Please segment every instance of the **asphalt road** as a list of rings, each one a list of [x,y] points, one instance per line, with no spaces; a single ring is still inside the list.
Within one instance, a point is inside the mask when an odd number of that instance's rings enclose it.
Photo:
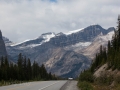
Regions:
[[[18,84],[11,85],[7,86],[4,86],[0,87],[0,90],[60,90],[60,88],[68,81],[63,80],[65,81],[45,81],[33,82]]]

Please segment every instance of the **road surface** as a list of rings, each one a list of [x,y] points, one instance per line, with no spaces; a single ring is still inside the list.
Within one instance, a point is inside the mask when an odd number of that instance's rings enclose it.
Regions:
[[[60,90],[60,88],[68,81],[66,80],[62,81],[44,81],[32,82],[20,84],[16,84],[7,86],[2,86],[1,85],[0,90]]]

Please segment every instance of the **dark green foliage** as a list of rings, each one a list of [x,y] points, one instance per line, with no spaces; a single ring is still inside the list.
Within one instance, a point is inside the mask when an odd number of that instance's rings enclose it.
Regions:
[[[99,77],[95,78],[94,83],[98,84],[99,85],[110,85],[114,82],[112,81],[116,81],[114,78],[114,76],[106,73],[103,74]]]
[[[108,59],[106,49],[105,47],[104,49],[101,45],[100,47],[100,53],[96,54],[96,55],[95,59],[94,59],[90,69],[92,73],[98,68],[102,65],[106,63],[107,61],[107,57]]]
[[[80,89],[81,90],[94,90],[91,84],[85,81],[81,82],[80,83],[79,81],[78,86]]]
[[[80,81],[83,82],[81,81],[93,82],[94,78],[92,73],[88,70],[87,70],[83,72],[82,71],[79,77],[79,81]]]
[[[7,58],[8,57],[1,57],[0,62],[0,81],[4,80],[5,81],[16,81],[16,80],[20,81],[24,81],[37,80],[53,80],[57,79],[54,74],[53,76],[51,73],[47,73],[47,72],[43,64],[40,66],[34,61],[33,65],[31,65],[31,62],[29,58],[28,59],[25,57],[20,53],[18,57],[18,61],[17,64],[10,63]]]
[[[30,80],[32,76],[32,69],[30,59],[28,57],[27,64],[27,72],[26,70],[27,74],[27,80]],[[28,75],[28,73],[29,73],[29,74]]]
[[[108,56],[107,57],[109,58],[107,59],[109,68],[112,68],[113,70],[116,69],[120,70],[120,19],[118,19],[118,26],[115,31],[115,33],[111,42],[108,43]]]

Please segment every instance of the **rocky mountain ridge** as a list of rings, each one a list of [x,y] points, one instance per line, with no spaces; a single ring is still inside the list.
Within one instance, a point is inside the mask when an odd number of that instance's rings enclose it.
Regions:
[[[104,29],[99,25],[92,25],[82,29],[81,29],[74,31],[68,33],[70,34],[62,33],[63,32],[56,34],[51,32],[44,34],[37,38],[32,40],[28,40],[24,42],[12,45],[7,46],[7,50],[9,55],[14,59],[14,62],[16,62],[18,54],[21,53],[27,57],[29,57],[33,63],[34,60],[40,64],[44,63],[48,71],[56,74],[57,75],[65,77],[75,77],[83,70],[89,67],[91,61],[89,57],[90,56],[84,55],[85,54],[78,51],[85,49],[93,43],[96,37],[97,38],[101,33],[103,37],[104,36],[108,34],[110,32],[114,30],[114,28]]]

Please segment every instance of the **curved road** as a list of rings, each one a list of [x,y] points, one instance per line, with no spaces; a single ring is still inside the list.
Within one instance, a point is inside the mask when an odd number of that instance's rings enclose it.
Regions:
[[[46,81],[32,82],[20,84],[8,85],[10,86],[4,86],[0,87],[0,90],[60,90],[60,88],[68,81],[63,80],[65,81]]]

